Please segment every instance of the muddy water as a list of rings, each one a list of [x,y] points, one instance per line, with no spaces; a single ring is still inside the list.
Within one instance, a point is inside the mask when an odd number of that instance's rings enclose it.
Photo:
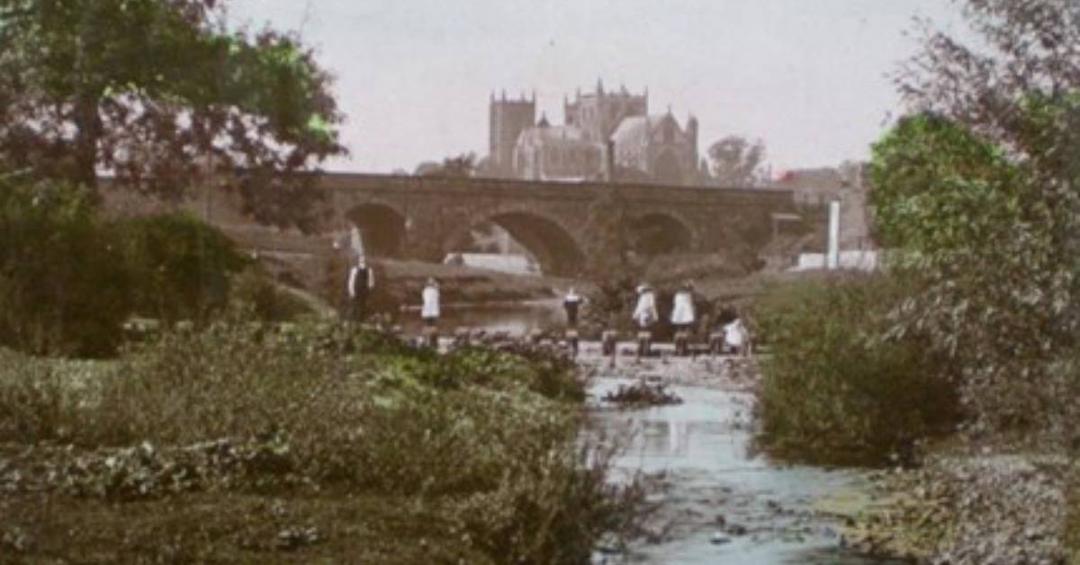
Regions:
[[[826,499],[838,499],[865,489],[865,479],[857,472],[778,464],[750,453],[750,397],[746,394],[691,387],[672,387],[685,402],[680,405],[633,410],[617,410],[598,401],[606,391],[628,381],[599,377],[590,389],[593,404],[592,433],[621,438],[625,449],[615,462],[616,480],[624,480],[638,472],[647,473],[651,501],[661,503],[656,516],[648,521],[649,535],[624,554],[596,554],[594,563],[760,564],[787,563],[882,563],[846,552],[838,531],[841,518],[824,511]]]

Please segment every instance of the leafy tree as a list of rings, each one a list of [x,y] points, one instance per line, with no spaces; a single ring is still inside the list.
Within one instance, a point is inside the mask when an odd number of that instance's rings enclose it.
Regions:
[[[342,153],[335,128],[342,118],[329,91],[330,79],[297,38],[269,30],[253,33],[225,29],[225,3],[219,0],[0,0],[0,163],[44,177],[63,179],[95,188],[102,173],[113,175],[118,186],[177,199],[191,187],[211,183],[240,191],[256,218],[283,224],[304,220],[305,205],[311,202],[312,169],[329,156]]]
[[[740,136],[729,136],[719,140],[710,146],[707,152],[711,165],[711,172],[714,184],[725,186],[755,186],[765,179],[765,174],[762,167],[765,155],[765,147],[763,142],[759,140],[752,142]]]
[[[878,227],[885,242],[900,249],[894,273],[909,279],[913,291],[898,310],[894,335],[924,331],[934,349],[945,352],[962,367],[966,402],[980,418],[978,423],[1064,430],[1069,418],[1061,418],[1076,390],[1077,376],[1066,370],[1068,357],[1075,355],[1080,319],[1080,224],[1080,62],[1074,50],[1080,42],[1080,4],[1066,0],[968,0],[963,13],[979,40],[969,46],[923,22],[924,47],[895,77],[915,116],[903,120],[875,147],[871,174]]]

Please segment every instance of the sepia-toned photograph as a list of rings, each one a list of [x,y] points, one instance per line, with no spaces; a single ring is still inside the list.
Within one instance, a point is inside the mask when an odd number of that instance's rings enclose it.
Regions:
[[[340,563],[407,565],[1080,565],[1080,0],[0,0],[0,564]]]

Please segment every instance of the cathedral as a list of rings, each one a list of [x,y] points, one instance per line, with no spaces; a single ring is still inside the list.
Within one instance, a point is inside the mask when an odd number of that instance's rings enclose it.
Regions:
[[[690,115],[683,128],[671,113],[652,115],[648,114],[648,93],[632,94],[624,88],[614,92],[605,92],[602,83],[598,83],[594,92],[583,94],[578,90],[573,101],[564,98],[564,125],[552,125],[543,113],[537,121],[535,95],[531,98],[507,99],[505,92],[499,99],[492,95],[490,105],[488,169],[495,176],[535,180],[571,181],[600,180],[630,182],[649,182],[686,185],[698,182],[697,119]]]

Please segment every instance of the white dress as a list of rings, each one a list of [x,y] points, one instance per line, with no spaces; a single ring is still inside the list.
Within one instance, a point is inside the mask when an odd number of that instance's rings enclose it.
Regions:
[[[736,318],[735,320],[724,326],[724,338],[727,345],[734,348],[740,348],[746,343],[746,331],[745,327],[740,319]]]
[[[689,325],[694,323],[695,319],[695,314],[692,294],[687,291],[680,291],[675,294],[671,320],[672,324],[679,325]]]
[[[440,296],[438,287],[432,286],[425,286],[422,292],[422,302],[421,317],[424,319],[433,319],[440,317]]]
[[[650,291],[645,291],[639,295],[637,304],[633,313],[632,318],[637,322],[640,327],[644,328],[649,326],[659,318],[656,307],[655,300],[655,295]]]

